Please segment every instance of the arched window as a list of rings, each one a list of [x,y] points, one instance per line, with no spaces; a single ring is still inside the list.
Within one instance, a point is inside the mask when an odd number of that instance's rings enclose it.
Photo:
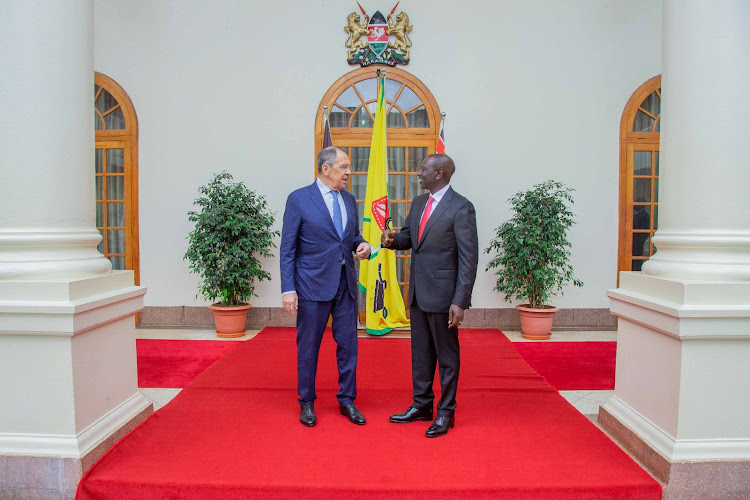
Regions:
[[[386,74],[386,87],[388,179],[390,210],[394,228],[399,229],[403,225],[411,200],[425,191],[419,188],[417,170],[426,156],[435,152],[439,132],[440,112],[436,102],[428,88],[414,76],[396,68],[388,68]],[[323,117],[323,105],[328,106],[333,144],[347,151],[353,164],[348,189],[357,199],[359,211],[359,225],[362,229],[367,173],[374,115],[377,106],[378,82],[375,69],[371,67],[357,69],[343,76],[332,85],[321,101],[315,121],[315,155],[322,149],[324,124]],[[405,251],[397,251],[396,256],[398,282],[405,298],[408,290],[408,273],[409,257]],[[314,171],[317,176],[317,164]],[[364,306],[361,300],[360,309]]]
[[[96,226],[103,238],[98,248],[112,263],[113,270],[134,270],[135,284],[139,284],[138,232],[137,119],[131,100],[122,88],[110,78],[100,73],[95,73],[94,98],[96,202]]]
[[[618,271],[640,271],[643,263],[656,251],[651,239],[658,226],[659,143],[660,131],[661,84],[661,76],[656,76],[643,84],[634,92],[624,109],[621,121],[620,150],[620,207]]]

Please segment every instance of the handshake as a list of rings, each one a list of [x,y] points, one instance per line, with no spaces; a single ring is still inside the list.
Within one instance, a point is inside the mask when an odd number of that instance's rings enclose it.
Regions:
[[[394,240],[395,230],[385,229],[381,235],[381,244],[382,248],[390,248]]]

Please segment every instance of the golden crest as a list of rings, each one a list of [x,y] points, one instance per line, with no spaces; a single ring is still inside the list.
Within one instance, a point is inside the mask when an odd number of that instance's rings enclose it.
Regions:
[[[378,10],[371,18],[358,2],[362,16],[355,11],[350,13],[347,17],[347,24],[343,29],[348,36],[345,42],[347,50],[347,63],[352,64],[359,64],[364,67],[373,64],[382,64],[392,66],[409,63],[410,55],[409,49],[412,45],[409,34],[412,30],[413,26],[409,24],[409,18],[406,12],[402,11],[393,19],[393,15],[399,3],[398,1],[386,19]],[[368,40],[361,40],[366,36]]]

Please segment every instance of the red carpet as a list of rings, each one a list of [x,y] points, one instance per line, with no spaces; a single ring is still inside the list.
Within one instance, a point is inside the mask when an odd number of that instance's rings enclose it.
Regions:
[[[616,342],[515,342],[513,345],[526,362],[537,372],[545,378],[547,382],[558,390],[613,390],[615,381]]]
[[[384,338],[360,338],[357,404],[369,420],[365,426],[354,426],[337,413],[336,390],[335,345],[328,332],[323,343],[318,377],[317,426],[309,429],[300,425],[296,389],[294,328],[268,328],[209,367],[168,404],[122,440],[89,471],[80,483],[77,499],[167,498],[204,499],[284,498],[357,499],[419,498],[582,499],[661,499],[661,488],[657,483],[526,364],[506,338],[496,330],[462,330],[462,368],[455,428],[445,438],[425,439],[426,422],[401,425],[388,422],[389,414],[406,409],[411,399],[409,340]]]
[[[238,341],[201,341],[136,339],[138,374],[138,387],[147,388],[182,388],[209,366],[239,345]]]
[[[558,390],[614,390],[616,342],[517,342],[513,345],[526,362],[550,384]],[[163,388],[182,388],[214,362],[238,346],[238,342],[172,340],[153,340],[137,339],[138,367],[138,387]]]

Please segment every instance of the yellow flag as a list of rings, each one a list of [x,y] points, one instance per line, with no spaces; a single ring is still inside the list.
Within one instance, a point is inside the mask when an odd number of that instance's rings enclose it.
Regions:
[[[380,248],[380,238],[389,217],[389,207],[387,177],[385,89],[385,77],[381,76],[378,103],[375,118],[369,158],[362,236],[369,242],[373,249],[369,260],[360,262],[359,287],[366,295],[366,331],[373,335],[383,335],[398,327],[409,327],[409,321],[406,317],[404,302],[398,283],[396,271],[396,260],[394,251]]]

